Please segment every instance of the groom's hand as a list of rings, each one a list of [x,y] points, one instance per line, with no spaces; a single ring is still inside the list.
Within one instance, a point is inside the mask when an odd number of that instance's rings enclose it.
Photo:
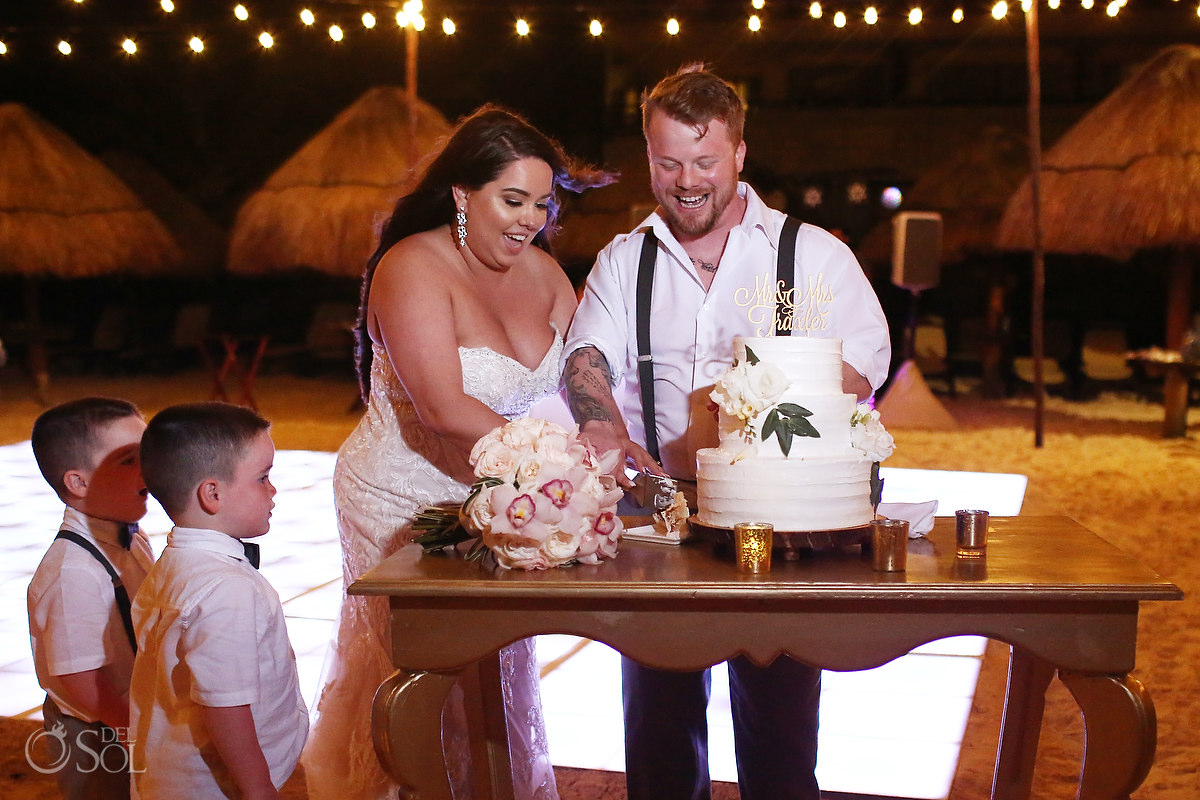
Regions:
[[[580,434],[599,454],[618,450],[620,455],[611,473],[619,485],[628,490],[633,487],[633,482],[626,474],[625,469],[628,464],[639,471],[647,471],[662,475],[661,470],[646,450],[630,440],[625,433],[610,422],[598,420],[589,420],[580,426]]]

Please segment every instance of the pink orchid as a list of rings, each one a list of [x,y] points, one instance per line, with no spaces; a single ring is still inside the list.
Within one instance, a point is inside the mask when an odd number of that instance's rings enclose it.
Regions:
[[[546,482],[539,491],[551,500],[554,506],[560,509],[564,507],[571,501],[574,490],[572,483],[568,480],[564,479],[557,479]]]

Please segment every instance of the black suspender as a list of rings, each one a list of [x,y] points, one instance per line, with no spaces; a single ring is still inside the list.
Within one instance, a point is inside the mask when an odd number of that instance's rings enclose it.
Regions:
[[[788,316],[788,328],[784,324],[784,315],[779,313],[780,300],[791,297],[794,286],[796,241],[800,224],[799,220],[788,215],[783,223],[777,248],[777,288],[775,318],[775,334],[781,336],[791,335],[791,315]]]
[[[650,351],[649,322],[654,270],[657,259],[658,240],[652,229],[646,228],[638,267],[636,307],[638,370],[646,448],[655,461],[661,463],[658,450],[653,379],[653,358]],[[801,222],[790,215],[785,218],[778,243],[775,327],[776,335],[790,335],[791,329],[784,326],[784,319],[778,310],[780,299],[791,296],[794,285],[796,241]]]
[[[650,352],[649,329],[651,298],[655,264],[657,259],[657,238],[651,229],[647,229],[644,236],[638,270],[636,311],[637,327],[638,370],[641,393],[643,422],[645,431],[646,449],[655,461],[661,463],[658,448],[656,425],[653,378],[653,360]]]
[[[57,534],[56,539],[64,539],[72,542],[85,549],[103,566],[110,576],[113,584],[116,604],[133,652],[137,653],[137,645],[131,615],[131,606],[128,594],[119,575],[113,566],[94,544],[84,537],[74,532],[67,530],[62,530]]]

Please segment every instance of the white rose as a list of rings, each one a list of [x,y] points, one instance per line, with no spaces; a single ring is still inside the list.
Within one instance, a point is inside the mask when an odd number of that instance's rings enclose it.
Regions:
[[[530,455],[520,461],[517,465],[515,471],[515,479],[518,485],[522,487],[532,484],[536,485],[543,470],[542,462],[540,458]]]
[[[465,516],[464,525],[475,532],[480,534],[490,529],[490,524],[494,514],[490,500],[491,493],[494,487],[488,487],[482,489],[479,493],[464,510]]]
[[[479,439],[473,447],[469,457],[469,463],[473,466],[484,451],[501,443],[500,437],[503,427],[497,427]]]
[[[497,477],[507,483],[513,480],[517,465],[518,453],[511,448],[499,442],[494,442],[491,446],[472,454],[472,461],[475,474],[479,477]]]
[[[731,416],[737,416],[745,401],[747,382],[747,365],[743,363],[732,367],[715,381],[713,390],[710,394],[710,398],[721,407],[724,412]]]
[[[874,462],[881,462],[890,456],[894,451],[894,438],[876,418],[864,424],[854,425],[851,429],[851,444],[862,452]]]
[[[782,370],[777,366],[768,362],[761,362],[748,369],[745,397],[754,408],[756,414],[762,411],[774,403],[790,385],[790,381]]]
[[[542,551],[551,563],[556,566],[574,558],[579,548],[582,536],[579,531],[554,530],[542,543]]]

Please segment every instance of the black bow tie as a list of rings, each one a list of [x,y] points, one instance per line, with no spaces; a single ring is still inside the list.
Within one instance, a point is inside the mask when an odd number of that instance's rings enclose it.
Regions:
[[[118,523],[117,530],[117,539],[119,546],[126,550],[130,549],[133,537],[138,529],[138,523],[128,523],[124,524]]]
[[[260,546],[256,543],[241,541],[245,556],[251,565],[258,570],[260,563]]]

